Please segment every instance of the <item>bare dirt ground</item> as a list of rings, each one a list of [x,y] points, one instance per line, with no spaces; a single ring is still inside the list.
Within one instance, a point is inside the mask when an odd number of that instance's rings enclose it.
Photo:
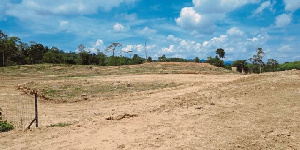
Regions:
[[[0,74],[1,79],[0,94],[16,93],[22,95],[24,91],[18,89],[18,85],[31,86],[42,92],[48,87],[69,90],[81,83],[81,90],[78,95],[71,93],[62,93],[67,96],[58,97],[52,96],[48,93],[48,99],[40,100],[39,109],[40,127],[24,131],[15,130],[8,132],[0,133],[0,149],[164,149],[269,149],[300,149],[300,71],[290,71],[271,73],[266,73],[258,75],[241,75],[220,70],[206,64],[205,69],[192,68],[183,72],[167,69],[172,65],[177,65],[185,67],[190,66],[189,62],[181,64],[162,64],[152,72],[142,73],[138,70],[131,70],[127,73],[111,73],[103,75],[83,76],[80,69],[72,69],[76,76],[69,76],[73,73],[67,71],[62,74],[41,72],[33,78],[26,74],[19,74],[15,76],[7,73]],[[48,127],[59,123],[69,123],[73,125],[63,127]],[[100,72],[110,68],[92,68]],[[102,85],[108,86],[110,90],[102,90]],[[70,94],[75,101],[66,100]],[[68,85],[68,87],[58,87],[54,85]],[[94,89],[99,92],[89,92]],[[138,68],[143,66],[132,67],[130,68]],[[84,94],[84,99],[79,98]],[[159,86],[154,87],[152,83]],[[86,72],[90,74],[91,70]],[[127,70],[131,67],[123,69]]]

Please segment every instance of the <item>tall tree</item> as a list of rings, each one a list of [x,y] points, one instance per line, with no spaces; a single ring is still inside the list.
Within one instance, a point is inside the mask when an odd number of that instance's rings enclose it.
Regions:
[[[118,43],[111,43],[111,45],[106,48],[107,53],[108,52],[111,52],[112,50],[113,54],[113,58],[115,55],[115,51],[117,47],[122,47],[122,44]]]
[[[82,44],[81,43],[78,47],[79,54],[81,61],[80,63],[83,65],[89,65],[90,63],[91,56],[89,51],[88,53],[86,50],[86,47]]]
[[[195,62],[198,63],[199,63],[200,60],[199,57],[195,57]]]
[[[252,62],[253,66],[253,72],[257,73],[261,73],[262,72],[262,68],[264,65],[263,58],[265,54],[266,53],[264,53],[262,48],[258,48],[256,51],[257,53],[255,56],[254,54],[252,58],[249,58],[249,61]]]
[[[5,47],[7,39],[7,35],[2,32],[2,30],[0,30],[0,51],[2,54],[1,61],[2,59],[2,65],[4,68],[5,64],[5,59],[6,45]]]
[[[30,45],[31,44],[28,50],[29,57],[30,59],[30,63],[33,64],[38,63],[42,63],[43,57],[46,51],[45,50],[43,45],[41,44],[39,44],[33,41],[30,41]]]
[[[216,51],[216,53],[219,57],[220,58],[225,58],[225,53],[224,49],[220,48],[219,47]]]
[[[266,66],[266,70],[271,72],[272,71],[273,72],[277,70],[279,66],[279,64],[277,60],[273,59],[268,59]]]

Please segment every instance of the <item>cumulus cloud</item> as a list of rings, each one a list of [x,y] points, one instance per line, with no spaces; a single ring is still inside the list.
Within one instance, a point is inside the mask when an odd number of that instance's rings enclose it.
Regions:
[[[124,32],[129,30],[129,27],[125,27],[125,26],[119,23],[115,23],[114,27],[113,25],[113,30],[116,32]]]
[[[300,8],[300,1],[298,0],[284,0],[285,6],[285,10],[290,11],[294,11]]]
[[[218,37],[214,37],[209,41],[205,41],[203,42],[203,46],[206,47],[210,45],[218,45],[220,43],[224,43],[228,38],[227,37],[229,36],[225,35],[221,35]]]
[[[250,3],[256,3],[260,1],[258,0],[213,0],[215,1],[209,0],[193,0],[194,7],[186,7],[182,8],[181,12],[179,17],[175,20],[178,25],[186,29],[194,30],[198,30],[198,31],[210,33],[214,31],[216,27],[215,24],[218,20],[221,20],[225,18],[226,14],[234,10],[235,9]]]
[[[162,48],[162,52],[165,53],[169,53],[174,52],[175,48],[175,46],[173,45],[168,46],[170,47],[166,47]]]
[[[168,47],[163,47],[157,54],[159,55],[166,54],[168,58],[169,57],[181,56],[181,58],[194,57],[195,54],[201,51],[201,49],[202,45],[199,43],[191,40],[183,39],[176,37],[173,35],[168,35],[167,38]]]
[[[140,44],[138,45],[126,45],[126,46],[122,48],[122,52],[126,53],[131,52],[133,53],[142,52],[144,48],[144,46]]]
[[[292,19],[292,16],[287,14],[284,14],[280,15],[276,17],[275,26],[281,28],[286,26],[291,23]]]
[[[181,10],[180,17],[175,20],[178,25],[186,29],[194,30],[198,30],[200,31],[209,33],[215,30],[216,26],[214,25],[214,21],[216,21],[219,17],[220,19],[222,15],[210,14],[205,15],[201,15],[199,12],[198,14],[194,8],[195,7],[186,7]]]
[[[177,18],[176,21],[179,25],[184,27],[187,26],[197,27],[200,23],[202,23],[201,21],[203,20],[203,16],[201,16],[198,12],[197,14],[193,7],[186,7],[182,9],[180,14],[180,18]]]
[[[96,42],[91,45],[91,47],[87,48],[91,53],[97,53],[99,49],[100,52],[102,50],[103,52],[104,48],[104,44],[103,40],[99,39],[96,41]]]

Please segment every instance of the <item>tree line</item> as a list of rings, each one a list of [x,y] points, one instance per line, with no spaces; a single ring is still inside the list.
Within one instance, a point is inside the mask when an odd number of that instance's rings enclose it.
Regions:
[[[14,36],[10,37],[0,30],[0,66],[2,67],[6,66],[19,65],[48,63],[59,64],[68,64],[89,65],[114,66],[127,65],[142,64],[145,60],[141,57],[136,54],[134,54],[132,58],[130,58],[123,56],[115,56],[115,52],[116,48],[122,45],[119,43],[113,43],[106,48],[106,52],[113,52],[113,56],[108,56],[99,50],[97,50],[97,53],[91,53],[82,43],[78,47],[78,53],[72,52],[65,52],[61,50],[56,47],[49,47],[42,44],[31,41],[29,44],[22,42],[20,38]]]
[[[213,57],[208,57],[207,59],[207,63],[209,63],[215,66],[219,67],[223,67],[230,70],[233,69],[230,67],[236,67],[238,72],[245,73],[245,74],[252,73],[256,73],[271,72],[288,70],[295,69],[299,69],[300,71],[300,63],[299,61],[291,62],[287,62],[283,64],[279,64],[278,60],[272,59],[268,59],[266,63],[265,61],[264,63],[263,58],[266,54],[261,47],[256,50],[256,54],[247,60],[238,60],[234,61],[231,65],[225,65],[223,60],[221,59],[225,58],[225,53],[224,49],[220,48],[219,47],[216,51],[216,55],[213,59]]]
[[[190,60],[181,58],[167,58],[164,54],[156,60],[153,60],[151,56],[145,59],[135,54],[131,57],[126,57],[121,55],[117,57],[115,54],[118,48],[119,48],[123,45],[119,43],[111,43],[105,50],[106,53],[112,52],[112,56],[108,56],[104,53],[99,50],[95,53],[91,53],[82,43],[78,47],[78,53],[72,52],[65,52],[61,50],[56,47],[49,47],[39,43],[33,41],[29,42],[29,44],[22,42],[20,38],[14,36],[10,37],[0,30],[0,67],[16,65],[37,64],[47,63],[60,64],[88,65],[111,66],[132,65],[155,61],[162,62],[200,62],[199,56],[194,59]],[[250,73],[250,72],[257,73],[276,71],[288,70],[293,69],[300,69],[300,62],[288,63],[283,64],[279,64],[277,60],[269,58],[267,62],[263,62],[263,58],[265,54],[262,48],[258,48],[256,51],[257,53],[247,60],[238,60],[234,61],[232,65],[225,65],[224,62],[225,54],[225,50],[219,47],[216,51],[216,56],[207,58],[206,62],[218,67],[223,67],[229,69],[232,67],[237,67],[237,71],[241,72]],[[128,51],[127,53],[132,53],[132,51]]]

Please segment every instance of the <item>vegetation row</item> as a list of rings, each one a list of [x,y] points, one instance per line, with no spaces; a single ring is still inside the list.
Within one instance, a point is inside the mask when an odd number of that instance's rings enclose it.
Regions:
[[[17,65],[36,64],[50,63],[55,64],[93,65],[106,66],[113,66],[130,65],[141,64],[145,62],[150,62],[154,61],[150,56],[146,59],[139,56],[135,53],[131,58],[132,51],[125,52],[119,53],[121,55],[117,56],[115,54],[117,49],[123,46],[119,43],[112,43],[106,48],[104,52],[97,51],[96,53],[91,53],[82,43],[78,47],[78,52],[66,52],[55,47],[50,48],[41,44],[31,41],[29,44],[22,42],[20,38],[16,37],[10,37],[2,32],[0,29],[0,55],[2,55],[0,58],[0,65],[1,67]],[[225,57],[225,50],[219,47],[216,51],[217,56],[213,57],[208,57],[206,62],[218,67],[223,67],[229,69],[236,66],[238,71],[248,73],[250,72],[257,73],[275,71],[280,71],[294,69],[300,69],[300,62],[298,61],[290,63],[279,64],[275,59],[270,59],[266,62],[263,62],[263,58],[265,54],[261,48],[257,48],[257,54],[247,60],[240,60],[234,61],[232,65],[225,65],[223,60]],[[164,62],[201,62],[197,56],[194,60],[190,60],[179,58],[167,58],[164,54],[155,61]],[[130,53],[130,57],[123,56],[123,53]],[[106,53],[112,53],[112,56],[107,56]]]

